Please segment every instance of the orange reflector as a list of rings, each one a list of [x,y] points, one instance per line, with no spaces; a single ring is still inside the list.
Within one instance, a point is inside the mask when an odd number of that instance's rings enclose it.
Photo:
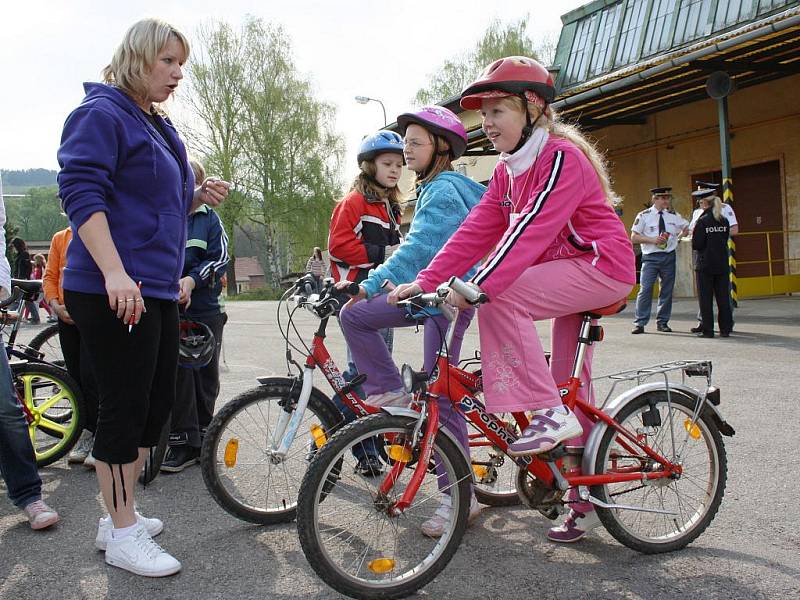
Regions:
[[[474,464],[473,463],[472,468],[474,473],[477,478],[481,480],[487,475],[488,471],[488,467],[484,465]]]
[[[373,572],[381,574],[389,572],[394,569],[396,563],[395,560],[387,558],[380,558],[370,561],[367,566]]]
[[[684,427],[691,437],[696,440],[701,437],[701,433],[700,429],[696,423],[692,423],[691,419],[686,419],[684,423]]]
[[[317,449],[321,448],[327,441],[327,437],[322,427],[318,424],[315,423],[310,426],[310,431],[315,445]]]
[[[239,443],[237,438],[231,438],[227,443],[225,448],[224,457],[224,462],[227,468],[232,468],[236,463]]]
[[[389,446],[388,445],[387,454],[392,460],[399,462],[409,462],[412,458],[412,453],[410,449],[404,446],[394,444]]]

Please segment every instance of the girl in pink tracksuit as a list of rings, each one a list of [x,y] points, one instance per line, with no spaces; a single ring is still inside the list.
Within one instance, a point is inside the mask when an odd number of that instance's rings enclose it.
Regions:
[[[583,445],[591,427],[584,414],[574,414],[562,403],[556,385],[569,379],[582,312],[614,303],[627,295],[636,281],[634,255],[626,232],[613,207],[614,197],[601,156],[577,130],[558,121],[549,105],[555,95],[550,74],[537,62],[524,57],[510,57],[495,62],[462,93],[462,108],[480,110],[486,134],[501,154],[486,193],[452,237],[413,284],[396,289],[393,297],[404,298],[420,291],[433,291],[440,283],[488,255],[471,283],[490,298],[478,311],[485,399],[490,412],[533,411],[531,424],[510,448],[511,455],[538,454],[572,439],[572,445]],[[575,503],[563,525],[550,530],[549,537],[556,541],[576,541],[599,522],[589,503]],[[534,321],[553,318],[551,363],[549,369]],[[591,346],[581,376],[586,394],[591,401]],[[462,297],[452,292],[447,301],[457,306],[468,306]]]

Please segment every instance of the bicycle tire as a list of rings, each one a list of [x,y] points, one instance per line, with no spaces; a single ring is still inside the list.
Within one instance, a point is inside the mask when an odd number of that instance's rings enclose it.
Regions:
[[[473,490],[479,503],[490,506],[499,507],[517,506],[522,502],[516,489],[517,469],[516,463],[496,447],[476,446],[474,442],[486,442],[486,437],[470,441],[470,450],[471,464],[473,471]],[[519,435],[516,423],[510,413],[501,413],[494,416],[504,421]],[[488,462],[495,463],[489,468],[491,472],[483,474],[484,464],[477,464]],[[484,452],[488,453],[489,457],[483,456]],[[489,480],[482,484],[481,479]]]
[[[45,360],[62,368],[65,363],[60,344],[58,325],[57,322],[47,326],[31,339],[27,346],[44,354]]]
[[[375,505],[376,497],[370,489],[367,480],[342,463],[350,459],[354,447],[366,440],[389,433],[408,435],[413,429],[417,419],[381,413],[361,418],[342,428],[320,449],[307,471],[301,485],[297,510],[297,528],[302,549],[311,567],[324,582],[337,591],[354,598],[368,600],[401,598],[414,593],[435,578],[447,565],[458,548],[466,529],[470,501],[471,473],[466,458],[456,444],[443,434],[436,435],[434,449],[448,473],[448,479],[455,482],[451,489],[458,492],[451,511],[451,520],[442,538],[425,538],[416,525],[426,516],[417,515],[415,511],[426,511],[431,516],[440,504],[434,502],[428,503],[430,489],[444,496],[438,488],[436,476],[425,477],[423,485],[411,506],[399,517],[390,517]],[[342,550],[342,562],[354,565],[361,558],[355,575],[345,572],[332,555],[337,546],[349,544],[357,548],[356,561],[349,562],[354,551]],[[398,581],[372,581],[357,577],[366,562],[367,570],[380,575],[391,574],[399,561]],[[350,531],[321,521],[350,517],[356,530],[349,536],[344,535]],[[398,498],[401,491],[395,491],[404,477],[410,477],[414,470],[411,466],[401,471],[391,499]],[[363,491],[365,518],[360,517],[354,496]],[[381,571],[374,568],[376,560],[390,561],[390,571]],[[400,558],[399,553],[422,554],[422,560]],[[338,483],[348,475],[356,484],[344,482],[340,493]],[[376,490],[385,477],[370,478]],[[340,531],[326,540],[322,539],[327,531]],[[368,563],[370,550],[376,556]],[[392,524],[384,528],[383,519]],[[430,551],[425,550],[428,544],[433,545]],[[326,507],[329,514],[320,514]],[[365,539],[371,533],[374,539]]]
[[[640,424],[638,431],[647,432],[641,416],[646,409],[649,413],[654,406],[660,414],[660,424],[653,440],[648,439],[648,444],[670,461],[675,456],[658,442],[658,437],[664,433],[669,444],[673,437],[666,425],[663,410],[670,419],[678,448],[686,441],[686,446],[681,453],[683,472],[679,479],[663,479],[647,485],[637,482],[592,486],[592,495],[607,503],[615,503],[614,497],[621,496],[621,504],[633,505],[628,495],[646,489],[641,502],[650,508],[679,510],[678,517],[638,511],[629,522],[625,517],[634,511],[596,507],[600,520],[612,536],[627,547],[646,554],[670,552],[685,547],[704,532],[718,511],[725,491],[727,468],[727,460],[723,441],[716,422],[707,411],[697,421],[697,431],[687,423],[694,411],[696,400],[675,390],[670,393],[671,411],[664,391],[653,391],[642,395],[620,410],[616,420],[628,429],[636,431],[631,422]],[[609,461],[617,431],[609,429],[604,435],[598,447],[595,474],[609,473]],[[658,535],[645,535],[632,530],[649,518],[660,522],[653,531],[658,531]],[[709,460],[707,483],[702,484],[703,466],[694,467],[690,454],[699,453],[698,463],[705,453]],[[682,500],[677,486],[683,481],[692,485],[691,492],[695,497],[685,493]],[[620,453],[614,458],[617,469],[621,462],[624,468],[625,453]],[[685,512],[692,512],[684,523],[678,523]],[[688,500],[697,500],[700,505],[695,511]],[[667,530],[673,523],[675,531]],[[698,438],[694,437],[691,431],[696,431]],[[624,486],[630,486],[630,492],[626,491]],[[671,490],[675,500],[668,495]],[[608,485],[614,486],[613,494]],[[655,501],[647,504],[648,499]]]
[[[36,363],[18,363],[10,365],[16,389],[20,397],[34,417],[34,421],[28,425],[29,436],[33,445],[37,466],[41,467],[49,465],[65,456],[75,445],[83,428],[83,419],[84,413],[80,388],[64,369],[52,365]],[[59,423],[47,417],[47,412],[63,400],[65,404],[63,412],[59,411],[60,415],[69,414],[68,420]]]
[[[244,392],[227,403],[214,417],[206,432],[201,451],[200,462],[204,482],[213,499],[229,514],[247,522],[268,525],[294,521],[296,515],[297,489],[291,491],[289,478],[299,481],[308,465],[306,456],[310,435],[306,433],[309,428],[301,424],[280,474],[277,467],[271,463],[266,448],[271,429],[268,421],[273,412],[275,417],[281,409],[277,402],[291,397],[292,381],[284,383],[270,383]],[[330,399],[317,389],[313,387],[308,404],[305,424],[318,423],[328,438],[343,418]],[[269,506],[273,469],[286,480],[286,493],[276,493],[276,505]],[[230,440],[237,439],[237,456],[234,466],[228,467],[225,462],[225,452]],[[255,464],[249,465],[240,459],[239,454],[244,451],[246,460],[253,460]],[[265,488],[267,493],[262,502],[254,500]],[[273,401],[275,406],[268,405],[265,415],[260,404]],[[287,464],[298,472],[289,473],[286,469]],[[298,453],[298,448],[306,448],[302,458]],[[263,421],[254,425],[256,415]],[[256,471],[263,467],[265,475]],[[267,429],[258,429],[263,424]],[[226,434],[232,430],[234,435]]]

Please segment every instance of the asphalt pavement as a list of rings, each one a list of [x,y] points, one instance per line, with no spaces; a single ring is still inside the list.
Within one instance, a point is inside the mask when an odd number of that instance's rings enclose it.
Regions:
[[[451,564],[417,596],[435,599],[608,598],[642,599],[679,598],[704,599],[800,598],[800,513],[796,505],[800,487],[794,477],[800,472],[798,398],[800,362],[800,296],[744,300],[736,313],[736,328],[732,338],[698,339],[687,331],[694,323],[695,301],[675,301],[671,334],[657,333],[652,321],[645,335],[631,336],[632,308],[604,320],[606,339],[595,348],[594,375],[679,359],[713,359],[715,383],[721,388],[721,412],[737,431],[734,438],[725,438],[728,460],[727,488],[720,512],[705,533],[684,551],[647,557],[622,546],[602,530],[574,545],[555,545],[544,538],[550,523],[537,513],[519,508],[487,508],[467,533]],[[184,563],[182,573],[166,579],[146,579],[106,565],[93,544],[98,518],[104,514],[93,472],[61,461],[42,470],[45,499],[61,513],[62,522],[49,531],[32,532],[21,514],[8,501],[0,482],[0,600],[129,598],[186,599],[324,599],[341,597],[316,578],[300,549],[294,524],[262,528],[236,520],[218,507],[206,491],[197,465],[177,474],[159,476],[137,499],[142,513],[163,519],[167,528],[157,541]],[[221,390],[217,407],[255,385],[257,375],[286,374],[283,344],[275,325],[275,302],[229,302]],[[418,363],[422,336],[410,328],[395,333],[395,357],[398,362]],[[341,334],[333,324],[327,342],[337,360],[344,358]],[[473,324],[464,343],[465,353],[477,348],[477,330]],[[302,316],[300,330],[310,339],[314,323],[310,315]],[[544,322],[539,329],[546,345],[550,329]],[[32,337],[36,330],[26,326],[21,339]]]

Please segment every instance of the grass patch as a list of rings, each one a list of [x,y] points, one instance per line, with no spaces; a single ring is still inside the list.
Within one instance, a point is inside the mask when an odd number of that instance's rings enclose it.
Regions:
[[[285,291],[284,289],[268,288],[268,287],[239,293],[234,296],[229,295],[225,297],[225,302],[246,301],[272,301],[279,300]]]

